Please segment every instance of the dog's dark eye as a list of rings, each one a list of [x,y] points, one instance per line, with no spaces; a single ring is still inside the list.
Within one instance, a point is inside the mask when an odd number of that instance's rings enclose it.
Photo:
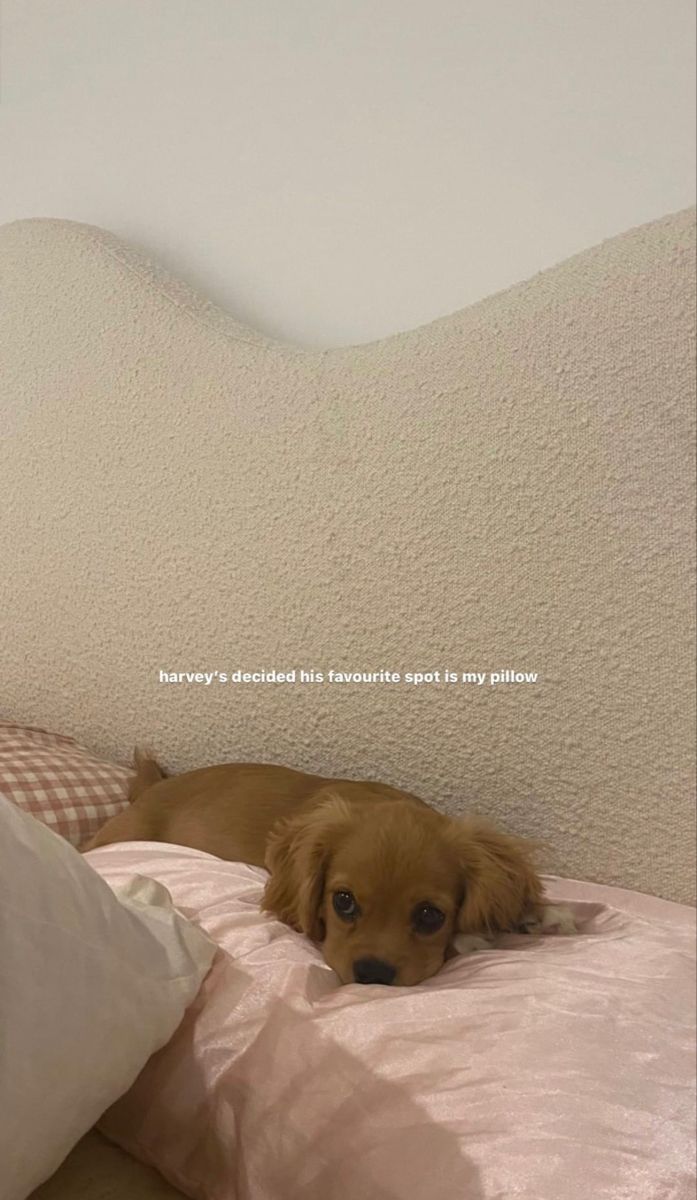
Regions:
[[[343,919],[349,921],[356,919],[360,912],[356,899],[350,891],[341,890],[334,893],[333,900],[333,906],[336,913]]]
[[[430,934],[439,930],[443,925],[445,921],[445,914],[433,905],[424,903],[416,907],[412,915],[412,924],[416,932],[426,934]]]

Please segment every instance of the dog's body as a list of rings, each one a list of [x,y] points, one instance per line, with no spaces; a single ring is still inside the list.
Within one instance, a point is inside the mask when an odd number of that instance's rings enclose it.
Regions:
[[[153,840],[189,846],[224,859],[265,867],[269,833],[279,821],[313,808],[326,799],[328,790],[354,804],[377,802],[385,798],[408,801],[423,808],[429,807],[417,798],[383,784],[322,777],[271,764],[232,763],[198,769],[179,776],[166,777],[152,757],[136,752],[136,774],[129,790],[130,807],[110,820],[88,844],[90,849],[110,842],[132,840]]]
[[[188,846],[230,860],[268,868],[270,875],[263,897],[263,908],[322,945],[324,957],[345,982],[413,984],[435,973],[451,953],[456,938],[463,934],[486,934],[518,928],[540,916],[543,887],[532,864],[529,843],[499,832],[478,818],[458,821],[438,813],[417,797],[384,784],[313,776],[281,766],[239,763],[210,767],[167,779],[152,757],[137,752],[130,807],[110,820],[84,849],[130,840],[160,841]]]

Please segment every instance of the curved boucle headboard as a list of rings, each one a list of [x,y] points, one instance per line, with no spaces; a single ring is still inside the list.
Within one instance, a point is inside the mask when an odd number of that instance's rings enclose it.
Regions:
[[[173,770],[227,758],[278,761],[315,771],[380,779],[409,788],[451,812],[474,809],[549,842],[551,870],[688,900],[693,897],[692,516],[694,212],[690,210],[630,231],[469,309],[377,343],[323,352],[279,344],[239,324],[101,230],[64,221],[26,220],[0,229],[0,409],[1,715],[73,733],[99,751],[126,759],[135,740],[146,740]],[[483,672],[483,682],[301,682],[299,672]],[[160,682],[159,672],[297,671],[294,682]],[[537,681],[491,682],[490,673],[537,673]]]

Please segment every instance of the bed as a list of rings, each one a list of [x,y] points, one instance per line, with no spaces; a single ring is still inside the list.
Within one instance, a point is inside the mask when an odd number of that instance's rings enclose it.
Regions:
[[[64,221],[27,220],[0,229],[1,560],[13,566],[0,577],[2,716],[76,736],[102,756],[126,764],[136,741],[149,742],[171,771],[227,759],[281,762],[318,773],[379,778],[423,796],[451,815],[474,810],[547,843],[546,867],[554,880],[652,897],[679,942],[694,902],[694,708],[689,646],[693,637],[694,209],[636,228],[462,312],[370,345],[319,351],[281,344],[235,321],[108,232]],[[172,1170],[168,1183],[112,1143],[120,1140],[152,1163],[152,1145],[138,1147],[114,1113],[88,1135],[38,1195],[50,1199],[165,1196],[198,1186]],[[666,1200],[683,1200],[691,1183],[683,1157],[661,1183]],[[327,682],[330,672],[400,671],[400,683]],[[490,1197],[497,1185],[479,1166],[460,1193]],[[524,951],[511,946],[494,950],[495,974]],[[294,677],[277,682],[234,678],[274,670]],[[477,956],[448,970],[484,971]]]

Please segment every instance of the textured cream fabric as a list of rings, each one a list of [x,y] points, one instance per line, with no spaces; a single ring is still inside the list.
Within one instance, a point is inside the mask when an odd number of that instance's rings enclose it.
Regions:
[[[476,809],[550,843],[546,869],[688,901],[694,898],[692,460],[694,367],[694,213],[692,209],[629,232],[462,312],[374,344],[321,352],[281,345],[241,326],[100,230],[61,221],[25,221],[0,229],[0,390],[1,715],[74,734],[100,753],[126,757],[137,739],[148,741],[174,770],[227,758],[280,761],[310,770],[379,778],[408,788],[452,812]],[[235,670],[537,671],[535,684],[162,684],[158,672]]]

